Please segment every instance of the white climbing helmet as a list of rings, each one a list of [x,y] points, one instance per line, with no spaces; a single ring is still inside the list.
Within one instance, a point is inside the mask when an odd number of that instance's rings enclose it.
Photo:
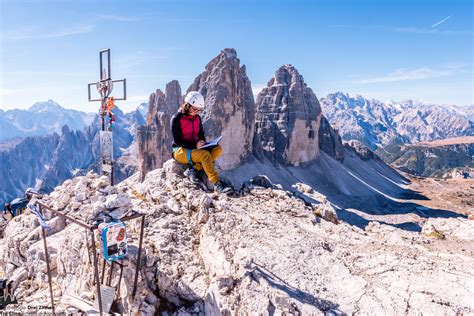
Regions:
[[[201,93],[200,93],[196,91],[190,91],[186,96],[184,100],[185,102],[190,104],[194,107],[201,110],[204,108],[204,98]]]

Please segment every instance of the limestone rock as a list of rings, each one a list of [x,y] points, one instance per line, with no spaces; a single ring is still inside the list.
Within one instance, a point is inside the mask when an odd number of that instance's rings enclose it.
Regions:
[[[324,115],[321,117],[321,121],[319,131],[319,148],[335,159],[341,161],[343,160],[344,156],[343,146],[341,138],[337,131],[331,126],[329,122]]]
[[[245,65],[240,66],[240,61],[237,57],[236,49],[226,48],[206,65],[204,72],[197,76],[187,91],[200,91],[205,99],[205,108],[202,116],[207,139],[212,139],[222,135],[223,139],[220,143],[223,149],[223,154],[219,160],[221,167],[225,170],[236,167],[251,155],[253,147],[255,104],[250,81],[246,73]]]
[[[177,112],[181,101],[182,103],[181,88],[177,80],[173,80],[166,85],[165,93],[158,89],[155,93],[151,94],[148,103],[149,104],[146,125],[140,126],[137,130],[138,159],[142,180],[148,171],[161,167],[165,161],[171,157],[171,147],[173,140],[171,132],[170,120],[173,114]]]
[[[266,157],[275,162],[286,165],[296,165],[316,159],[320,153],[318,144],[321,115],[321,107],[313,91],[307,86],[302,77],[293,65],[285,65],[276,70],[274,77],[268,82],[267,86],[259,93],[256,103],[256,143],[260,144],[261,149]]]
[[[143,182],[136,177],[129,178],[113,188],[106,186],[90,195],[95,197],[78,202],[73,197],[63,211],[76,218],[89,219],[108,206],[129,205],[129,200],[140,201],[133,208],[146,215],[144,249],[139,273],[137,294],[133,300],[131,295],[137,262],[137,248],[140,220],[128,222],[129,250],[117,299],[121,309],[114,312],[135,315],[161,312],[176,315],[234,315],[287,314],[318,315],[367,314],[388,315],[411,314],[473,314],[474,310],[472,281],[474,277],[474,221],[463,218],[429,218],[424,225],[432,225],[446,236],[444,240],[427,238],[423,234],[383,223],[376,214],[364,229],[338,220],[335,210],[322,194],[312,187],[296,182],[293,189],[309,199],[305,202],[293,192],[285,191],[262,176],[262,186],[253,184],[247,193],[239,197],[203,192],[182,175],[184,166],[168,159],[162,167],[148,172]],[[24,213],[7,223],[0,249],[0,268],[15,281],[14,291],[21,299],[15,308],[22,309],[33,304],[49,305],[49,293],[41,231],[34,214]],[[92,250],[90,235],[76,224],[60,220],[53,215],[48,222],[54,229],[47,238],[53,271],[53,288],[55,299],[60,300],[65,293],[75,293],[93,301],[95,295],[94,276],[90,255]],[[79,177],[56,188],[53,196],[45,195],[41,201],[53,207],[60,205],[62,196],[76,197]],[[85,190],[89,194],[100,179],[96,176],[86,176],[90,181]],[[315,210],[326,220],[313,224]],[[110,284],[117,285],[119,275],[116,268]],[[67,307],[58,303],[57,314],[63,313]]]
[[[339,220],[336,212],[329,202],[325,201],[324,202],[316,206],[315,213],[315,215],[335,224],[339,224]]]
[[[430,224],[426,224],[423,226],[422,233],[423,234],[428,237],[440,239],[445,239],[445,235],[435,228],[434,225]]]
[[[367,147],[357,140],[351,140],[344,143],[344,147],[350,150],[356,154],[363,160],[372,160],[370,159],[380,160],[380,158],[373,152]]]
[[[108,210],[109,209],[124,207],[128,207],[132,205],[131,200],[129,196],[125,194],[113,194],[106,197],[105,206]]]
[[[474,222],[471,220],[463,218],[452,218],[448,219],[444,218],[429,218],[424,224],[421,233],[429,237],[432,237],[440,239],[447,239],[456,238],[454,239],[469,241],[474,242]]]

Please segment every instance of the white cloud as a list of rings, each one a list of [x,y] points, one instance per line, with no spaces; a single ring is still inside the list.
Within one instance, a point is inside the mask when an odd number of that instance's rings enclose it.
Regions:
[[[126,101],[131,102],[137,102],[141,103],[146,102],[148,101],[149,95],[135,95],[130,97],[129,98],[128,96]]]
[[[4,75],[13,76],[29,77],[38,76],[54,76],[58,77],[59,76],[64,77],[62,76],[75,77],[83,77],[91,75],[87,73],[81,73],[74,71],[45,71],[23,70],[16,70],[14,71],[4,71],[3,73]]]
[[[459,64],[448,65],[448,66],[432,68],[428,67],[424,67],[416,69],[408,70],[410,69],[398,69],[383,76],[363,79],[359,80],[352,81],[352,83],[359,84],[379,83],[386,82],[406,81],[415,80],[419,80],[440,77],[448,76],[453,75],[462,71],[465,65]]]
[[[365,30],[373,30],[389,32],[402,33],[424,34],[433,35],[471,35],[473,31],[451,30],[442,30],[434,28],[422,28],[410,26],[385,26],[383,25],[367,26],[351,25],[339,24],[335,24],[330,26],[336,28],[349,28],[353,29],[357,28]],[[436,25],[436,23],[432,25]]]
[[[469,31],[463,31],[443,30],[435,29],[431,28],[427,29],[428,28],[409,27],[399,27],[381,26],[377,26],[372,29],[374,29],[392,32],[403,33],[426,34],[452,35],[469,35],[473,33]]]
[[[167,80],[180,79],[191,79],[195,78],[190,75],[186,75],[168,74],[130,74],[132,75],[127,75],[127,78],[133,78],[152,79],[163,79]]]
[[[144,51],[138,51],[132,55],[126,55],[118,57],[115,62],[118,66],[118,72],[125,72],[143,64],[148,64],[158,60],[168,59],[168,56],[160,55]]]
[[[88,33],[93,31],[95,27],[94,25],[88,25],[84,26],[78,26],[70,28],[65,28],[51,33],[47,33],[39,37],[45,38],[49,38],[62,37],[73,35]]]
[[[100,15],[98,19],[107,20],[122,22],[129,22],[138,21],[139,19],[135,17],[131,17],[116,15],[111,14],[107,15]]]
[[[91,32],[95,29],[95,25],[86,25],[84,26],[80,26],[68,27],[53,31],[47,32],[31,27],[18,30],[6,31],[1,33],[1,40],[14,40],[33,39],[56,38],[87,33]]]
[[[17,94],[23,91],[26,91],[26,89],[14,89],[2,88],[0,91],[0,95],[3,96],[9,96]]]
[[[208,21],[204,19],[188,18],[169,18],[164,20],[171,22],[204,22]]]
[[[440,25],[445,22],[452,17],[451,16],[450,14],[449,16],[448,16],[445,18],[433,24],[431,27],[435,27]]]

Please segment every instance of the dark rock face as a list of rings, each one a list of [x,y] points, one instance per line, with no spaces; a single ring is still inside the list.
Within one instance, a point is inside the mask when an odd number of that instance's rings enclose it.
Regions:
[[[342,161],[344,157],[344,153],[342,141],[340,136],[336,130],[332,128],[325,116],[323,115],[321,119],[319,130],[319,148],[326,153],[337,160]]]
[[[138,163],[142,178],[149,171],[153,170],[162,166],[165,161],[171,158],[171,145],[173,141],[170,124],[171,117],[178,110],[179,106],[182,101],[181,88],[178,81],[174,80],[166,85],[165,94],[159,89],[150,95],[147,117],[145,126],[138,127],[136,136],[138,149]]]
[[[55,134],[46,136],[29,137],[25,139],[11,150],[0,153],[1,176],[0,187],[0,205],[14,198],[23,196],[24,190],[28,187],[32,187],[36,184],[36,179],[42,179],[43,183],[41,189],[46,192],[53,190],[56,185],[71,177],[80,169],[88,169],[96,160],[92,147],[92,139],[87,131],[86,132],[71,130],[65,125],[62,130],[62,135]],[[85,147],[84,144],[90,144]]]
[[[368,160],[372,159],[376,160],[380,160],[380,158],[373,152],[367,147],[357,140],[351,140],[349,141],[344,143],[344,147],[354,152],[363,160]]]
[[[254,129],[255,105],[251,87],[251,83],[246,74],[245,65],[241,66],[235,49],[226,48],[206,65],[204,72],[198,75],[187,91],[198,91],[205,97],[205,109],[202,116],[207,139],[211,139],[218,136],[223,135],[221,143],[223,155],[218,159],[222,169],[230,169],[236,167],[252,154]]]
[[[318,144],[321,115],[321,109],[318,99],[311,89],[304,82],[303,78],[291,64],[280,67],[264,89],[259,93],[256,103],[256,142],[260,144],[263,154],[272,161],[286,165],[296,165],[316,159],[320,153]]]
[[[183,99],[181,90],[181,86],[177,80],[174,80],[167,83],[164,94],[160,89],[150,95],[148,103],[148,110],[146,120],[146,125],[153,125],[156,121],[158,115],[159,117],[159,112],[163,112],[172,116],[178,109]]]
[[[27,137],[13,147],[0,152],[0,174],[2,181],[0,181],[0,205],[14,198],[22,196],[26,188],[35,186],[36,179],[41,179],[43,183],[41,188],[42,192],[50,192],[59,184],[68,179],[87,170],[93,170],[98,171],[99,141],[99,119],[97,115],[90,126],[81,131],[73,130],[64,125],[60,135],[56,133],[46,136]],[[118,107],[115,112],[117,118],[113,133],[114,151],[114,159],[121,157],[123,148],[129,147],[133,140],[134,126],[144,121],[142,117],[136,113],[125,114]],[[120,175],[125,174],[119,169],[120,165],[115,165],[114,171],[116,176],[114,181],[118,182],[123,179]]]

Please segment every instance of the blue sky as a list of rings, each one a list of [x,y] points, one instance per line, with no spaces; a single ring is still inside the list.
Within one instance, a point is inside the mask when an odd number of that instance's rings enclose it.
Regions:
[[[127,111],[148,99],[149,94],[174,79],[178,79],[184,92],[196,76],[202,72],[208,61],[226,47],[235,48],[242,63],[246,65],[248,75],[256,92],[265,85],[280,65],[291,63],[298,69],[318,97],[337,91],[361,94],[366,97],[387,100],[420,99],[432,103],[465,105],[473,103],[473,1],[440,1],[219,1],[12,1],[0,0],[1,26],[0,50],[1,54],[0,105],[2,109],[27,108],[37,101],[53,99],[63,106],[89,112],[96,111],[99,104],[87,102],[87,83],[98,80],[98,57],[100,48],[112,48],[112,78],[117,79],[127,78],[129,100],[117,103]]]

